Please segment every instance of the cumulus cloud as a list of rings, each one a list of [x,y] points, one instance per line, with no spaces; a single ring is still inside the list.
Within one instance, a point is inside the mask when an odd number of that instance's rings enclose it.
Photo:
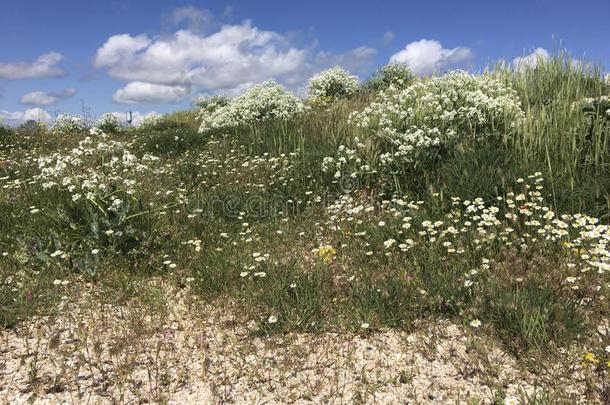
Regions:
[[[74,96],[77,92],[75,88],[67,88],[59,92],[50,92],[48,93],[40,91],[36,91],[25,94],[21,97],[20,102],[25,105],[38,105],[47,106],[55,104],[60,101]]]
[[[540,47],[535,49],[529,54],[521,57],[517,57],[513,59],[511,63],[512,67],[516,70],[523,69],[529,67],[535,67],[539,61],[545,61],[549,59],[550,53],[545,49]]]
[[[339,55],[316,50],[316,46],[304,47],[292,46],[290,37],[271,31],[262,30],[246,21],[240,24],[224,25],[212,32],[204,34],[191,29],[181,29],[169,35],[150,36],[143,34],[138,35],[122,34],[112,36],[97,50],[94,60],[94,67],[106,70],[109,77],[129,82],[143,82],[167,87],[149,87],[149,94],[162,93],[171,99],[177,94],[184,94],[184,89],[214,93],[222,92],[233,93],[250,85],[272,78],[295,88],[312,74],[333,64],[340,64],[351,70],[358,70],[372,62],[376,50],[362,46]],[[145,97],[125,97],[125,88],[115,93],[115,101],[146,102]],[[184,11],[180,11],[173,20],[182,18]]]
[[[24,79],[31,78],[54,77],[61,77],[65,75],[65,71],[62,69],[56,66],[63,58],[63,56],[56,52],[50,52],[40,56],[32,63],[23,62],[9,63],[0,63],[0,78],[11,79]]]
[[[158,102],[159,103],[170,103],[182,101],[185,97],[189,95],[190,91],[189,87],[178,86],[174,86],[136,81],[129,83],[123,88],[116,91],[113,97],[113,101],[123,104],[134,104]]]
[[[5,122],[11,125],[16,126],[21,124],[27,121],[32,120],[39,122],[48,122],[52,121],[52,117],[50,113],[43,109],[39,108],[34,108],[23,111],[12,112],[4,111],[0,111],[0,123]]]
[[[280,49],[282,38],[276,33],[259,30],[247,23],[242,25],[230,26],[223,26],[220,31],[208,36],[201,36],[187,30],[179,30],[168,38],[151,39],[144,35],[133,37],[127,34],[111,36],[98,51],[95,58],[95,67],[108,68],[108,74],[113,78],[130,81],[143,80],[154,83],[168,85],[197,85],[212,89],[229,88],[248,81],[258,81],[268,76],[281,76],[299,69],[306,62],[305,51],[293,48]]]
[[[391,56],[390,62],[397,62],[406,64],[415,74],[422,75],[437,73],[455,67],[463,66],[469,64],[472,60],[474,56],[473,52],[468,48],[464,47],[458,47],[450,49],[443,48],[441,42],[434,40],[423,39],[407,44],[405,48]]]
[[[214,19],[212,15],[208,10],[202,9],[192,6],[185,6],[181,7],[177,7],[170,12],[164,15],[162,22],[163,26],[162,30],[170,30],[183,24],[186,24],[186,29],[192,32],[202,32],[210,30],[214,23]]]

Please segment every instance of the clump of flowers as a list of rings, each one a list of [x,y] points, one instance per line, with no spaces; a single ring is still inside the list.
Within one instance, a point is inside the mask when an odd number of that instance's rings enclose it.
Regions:
[[[231,99],[227,96],[223,95],[215,95],[211,97],[200,97],[197,101],[197,105],[200,109],[204,110],[209,113],[211,113],[222,107],[226,106],[230,103]]]
[[[163,119],[163,115],[159,113],[153,112],[148,114],[138,121],[135,125],[136,127],[141,128],[150,128],[155,126],[159,124]]]
[[[77,134],[85,131],[88,127],[86,120],[80,116],[68,114],[60,114],[55,120],[52,124],[50,128],[54,133],[61,134]]]
[[[601,96],[599,97],[592,97],[583,99],[579,104],[580,108],[586,116],[591,118],[602,117],[610,120],[610,96]]]
[[[268,81],[258,85],[254,86],[242,95],[233,99],[224,106],[216,107],[212,113],[203,108],[200,116],[202,120],[199,131],[201,134],[213,129],[237,127],[270,120],[280,119],[284,120],[290,118],[304,110],[303,102],[295,95],[287,90],[281,85],[273,81]]]
[[[582,366],[586,367],[587,366],[596,366],[599,362],[599,360],[595,354],[591,352],[588,352],[583,355],[582,360]]]
[[[321,72],[311,78],[308,83],[307,88],[308,99],[310,103],[321,105],[327,105],[338,99],[345,98],[353,95],[358,91],[360,84],[358,77],[338,66],[332,68]]]
[[[94,126],[102,131],[108,133],[116,133],[120,131],[123,126],[122,122],[118,116],[114,113],[105,113],[99,117]]]
[[[319,258],[326,264],[331,264],[334,259],[337,253],[335,249],[330,245],[324,245],[317,249],[314,249],[314,252],[318,258]]]
[[[519,98],[513,89],[488,76],[474,76],[462,71],[458,71],[439,77],[434,77],[414,84],[402,90],[392,86],[381,92],[376,100],[363,110],[351,113],[349,121],[364,131],[367,137],[360,142],[363,148],[374,143],[373,156],[368,156],[365,160],[369,162],[379,162],[380,168],[390,172],[418,162],[430,161],[440,157],[447,151],[466,139],[481,139],[489,137],[501,138],[509,136],[523,120],[524,115]]]
[[[131,220],[142,213],[140,202],[142,188],[138,180],[144,176],[150,176],[159,158],[148,154],[139,157],[130,152],[129,144],[106,139],[107,135],[102,133],[94,137],[87,136],[79,142],[78,146],[64,153],[55,153],[37,158],[38,174],[31,179],[40,184],[43,190],[52,190],[65,196],[67,204],[80,213],[71,219],[70,231],[73,238],[79,231],[81,237],[72,241],[66,253],[81,258],[73,262],[73,266],[93,272],[96,268],[97,254],[102,250],[110,248],[119,251],[125,251],[137,248],[135,242],[141,238],[140,229]],[[63,228],[58,228],[58,238],[62,238]],[[153,206],[148,206],[149,212]]]
[[[407,65],[397,62],[393,62],[378,69],[376,73],[365,85],[365,89],[377,92],[383,90],[387,89],[392,86],[396,88],[403,88],[407,87],[413,83],[415,79],[415,75],[411,71]]]
[[[227,107],[231,101],[229,97],[222,95],[217,95],[210,97],[202,97],[197,100],[197,105],[200,109],[198,117],[203,123],[210,119],[210,116],[218,110]]]

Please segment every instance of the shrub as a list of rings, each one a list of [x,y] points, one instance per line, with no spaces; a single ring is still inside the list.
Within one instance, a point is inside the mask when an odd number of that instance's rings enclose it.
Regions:
[[[222,95],[215,95],[211,97],[202,97],[197,100],[197,106],[202,110],[206,110],[209,114],[215,111],[219,108],[227,106],[231,100],[228,96]]]
[[[591,97],[583,99],[580,103],[580,107],[585,115],[594,118],[601,117],[599,118],[610,119],[610,96],[601,96],[599,97]]]
[[[242,95],[234,99],[225,106],[217,108],[213,112],[208,114],[204,109],[201,114],[202,122],[199,131],[201,133],[214,129],[236,127],[270,120],[281,119],[287,119],[303,111],[304,107],[302,101],[294,94],[288,91],[281,85],[273,81],[267,81],[262,84],[254,86]]]
[[[113,133],[117,133],[122,129],[123,125],[121,119],[114,113],[106,113],[101,115],[96,122],[95,126],[104,132]]]
[[[338,99],[345,98],[354,95],[358,90],[360,83],[358,77],[338,66],[332,68],[321,72],[311,78],[308,83],[307,88],[308,100],[312,103],[326,105],[331,103]]]
[[[140,246],[149,239],[151,222],[146,217],[153,210],[144,206],[141,179],[150,176],[158,158],[147,153],[138,158],[128,148],[129,144],[108,140],[103,137],[87,137],[67,153],[55,153],[37,158],[37,164],[42,188],[48,197],[55,196],[57,202],[46,211],[33,231],[32,240],[49,239],[51,244],[70,257],[70,267],[94,273],[100,262],[98,252],[118,252],[122,254],[137,254]]]
[[[143,129],[155,127],[157,125],[163,120],[163,115],[155,112],[153,112],[148,114],[135,123],[135,127]]]
[[[403,88],[407,87],[413,83],[415,79],[415,75],[410,70],[407,65],[400,63],[394,62],[380,68],[376,73],[364,86],[364,90],[376,92],[387,89],[391,86],[399,88]]]
[[[374,169],[390,172],[411,166],[435,161],[467,138],[482,139],[491,138],[500,139],[512,133],[524,117],[520,102],[514,91],[498,81],[486,76],[475,77],[467,73],[458,71],[447,75],[419,82],[403,90],[393,88],[380,93],[377,100],[363,110],[350,114],[350,122],[364,130],[366,138],[356,142],[356,150],[344,148],[338,152],[349,152],[350,157],[325,158],[325,170],[337,170],[337,176],[341,176],[341,172],[361,169],[351,167],[350,161],[361,165],[364,161]]]
[[[51,127],[52,132],[59,134],[75,134],[80,133],[84,131],[89,127],[85,119],[79,116],[68,114],[60,114],[55,120],[52,124]]]

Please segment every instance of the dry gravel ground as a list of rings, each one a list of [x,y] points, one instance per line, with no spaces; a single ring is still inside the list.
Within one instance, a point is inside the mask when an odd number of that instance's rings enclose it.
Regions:
[[[241,403],[245,404],[310,403],[348,404],[359,403],[409,404],[418,403],[493,403],[497,392],[504,392],[508,398],[526,394],[532,399],[543,391],[546,398],[554,398],[551,403],[586,403],[583,380],[565,364],[536,374],[526,371],[508,354],[482,333],[446,322],[422,323],[410,332],[387,331],[356,334],[296,334],[262,337],[230,314],[192,301],[189,288],[175,289],[159,281],[158,286],[165,296],[156,310],[141,303],[129,302],[118,308],[95,302],[93,290],[65,300],[60,316],[34,320],[13,331],[3,331],[0,346],[0,400],[4,403],[71,404],[140,403],[144,402],[186,404]]]

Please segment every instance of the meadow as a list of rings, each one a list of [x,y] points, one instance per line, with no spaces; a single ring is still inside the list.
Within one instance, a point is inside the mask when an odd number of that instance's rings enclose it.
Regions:
[[[16,128],[0,127],[0,325],[4,396],[32,401],[168,402],[185,386],[205,385],[206,394],[198,402],[364,403],[403,400],[444,403],[610,403],[610,82],[598,68],[575,62],[561,52],[550,59],[516,69],[500,64],[478,75],[460,71],[419,79],[401,65],[388,65],[364,83],[338,67],[311,78],[305,100],[272,81],[258,85],[241,96],[204,98],[194,110],[150,117],[138,126],[125,127],[111,114],[91,123],[79,117],[61,116],[50,127],[32,123]],[[443,372],[444,356],[457,356],[449,386],[424,384],[410,364],[435,365],[425,376]],[[314,376],[332,368],[334,372],[313,384]],[[390,356],[372,365],[366,362],[381,354]],[[422,356],[408,361],[409,350]]]

